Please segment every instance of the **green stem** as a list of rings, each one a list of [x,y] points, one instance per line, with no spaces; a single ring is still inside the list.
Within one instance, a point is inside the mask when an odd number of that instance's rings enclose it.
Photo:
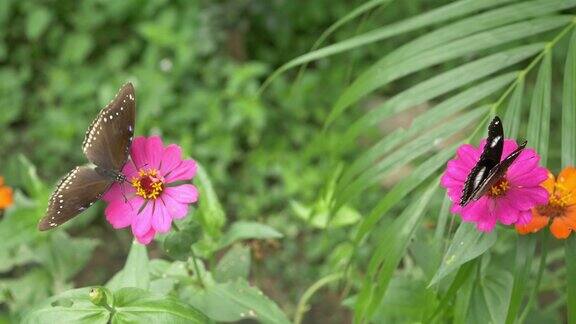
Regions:
[[[195,273],[201,286],[204,288],[206,287],[203,281],[201,272],[200,272],[196,255],[195,254],[193,247],[191,245],[190,250],[190,252],[194,268]],[[177,224],[174,221],[173,226],[176,231],[180,231],[180,230]]]
[[[206,288],[206,286],[202,278],[202,275],[199,269],[198,263],[197,260],[193,247],[190,248],[191,256],[195,272],[198,279],[198,281],[203,288]]]
[[[336,273],[324,277],[320,279],[309,287],[304,293],[299,301],[297,306],[293,323],[295,324],[299,324],[302,322],[303,316],[306,312],[308,310],[307,306],[310,299],[318,290],[329,283],[339,279],[343,276],[343,273]]]

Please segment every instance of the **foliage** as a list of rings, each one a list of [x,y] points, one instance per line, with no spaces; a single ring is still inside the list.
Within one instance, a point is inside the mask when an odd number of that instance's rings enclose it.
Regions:
[[[502,116],[507,137],[526,138],[552,172],[575,162],[576,142],[576,0],[310,1],[306,2],[245,0],[237,1],[4,1],[0,1],[0,172],[16,192],[14,205],[2,213],[0,228],[0,322],[208,322],[231,322],[249,319],[264,323],[339,322],[503,323],[561,321],[576,323],[576,261],[574,237],[560,243],[545,232],[520,238],[513,229],[501,225],[492,234],[482,234],[450,214],[445,194],[438,186],[438,177],[460,143],[478,143],[492,114]],[[112,230],[103,220],[102,206],[97,204],[63,228],[43,234],[35,230],[55,181],[72,167],[85,161],[79,148],[85,129],[97,112],[125,80],[135,83],[137,96],[137,135],[159,134],[180,146],[201,165],[195,184],[201,189],[199,202],[175,228],[148,247],[132,243],[128,232]],[[99,292],[106,302],[95,302],[94,292]]]

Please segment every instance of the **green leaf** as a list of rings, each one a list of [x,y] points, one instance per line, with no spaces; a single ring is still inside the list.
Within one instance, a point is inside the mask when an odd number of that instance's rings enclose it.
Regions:
[[[149,261],[146,246],[142,245],[135,241],[133,241],[126,263],[123,269],[116,274],[106,285],[106,287],[112,290],[117,290],[126,287],[131,287],[143,289],[148,289],[150,280],[149,267]]]
[[[386,155],[401,144],[411,139],[415,136],[426,132],[430,130],[430,125],[436,125],[446,120],[448,117],[453,116],[472,105],[484,99],[509,84],[516,79],[517,72],[511,72],[492,78],[443,101],[431,109],[416,117],[408,129],[399,128],[385,137],[355,160],[352,165],[346,168],[345,172],[339,182],[340,186],[348,185],[350,181],[354,180],[359,173],[375,163],[381,157]]]
[[[198,186],[200,197],[198,205],[199,205],[198,212],[194,215],[197,215],[198,219],[206,233],[215,239],[219,238],[221,234],[221,229],[224,225],[226,221],[226,215],[218,199],[208,175],[203,166],[198,165],[197,176]]]
[[[572,235],[566,240],[564,249],[566,265],[566,280],[567,298],[566,302],[567,310],[567,315],[568,323],[572,324],[576,323],[576,235]]]
[[[201,236],[201,226],[195,221],[190,221],[179,230],[171,231],[165,238],[163,242],[163,247],[165,252],[174,259],[183,261],[187,260],[190,255],[192,244],[198,241]]]
[[[513,280],[514,280],[506,318],[506,324],[512,324],[516,322],[518,312],[522,303],[527,282],[528,282],[536,245],[536,241],[537,236],[533,235],[522,235],[517,237],[517,241],[515,265]]]
[[[462,265],[459,269],[456,275],[452,281],[448,289],[444,294],[440,302],[430,318],[425,322],[432,322],[439,313],[445,308],[449,301],[456,296],[462,286],[468,281],[472,274],[476,264],[474,260],[469,262]]]
[[[478,257],[488,250],[495,244],[497,236],[496,232],[484,233],[477,230],[474,224],[468,223],[462,223],[457,230],[452,241],[436,274],[429,284],[434,285],[451,273],[457,270],[465,263]]]
[[[296,66],[326,57],[389,38],[421,28],[466,15],[470,13],[486,9],[502,4],[513,1],[514,0],[461,0],[422,14],[418,16],[374,30],[369,32],[346,40],[305,54],[290,61],[279,68],[269,77],[263,86],[263,88],[282,73]]]
[[[524,95],[525,80],[523,76],[521,76],[515,87],[514,91],[506,109],[505,115],[503,123],[504,128],[506,137],[511,138],[516,138],[518,135],[520,126],[522,111],[522,103]]]
[[[471,296],[470,305],[468,312],[467,322],[472,324],[476,323],[480,324],[489,323],[504,323],[508,306],[508,300],[512,287],[512,275],[507,271],[495,269],[490,267],[485,277],[478,279]]]
[[[509,8],[503,18],[495,17],[489,13],[468,19],[428,34],[419,39],[407,44],[383,58],[360,75],[344,92],[336,103],[327,122],[330,123],[348,107],[376,89],[381,88],[393,81],[410,74],[444,62],[489,48],[508,43],[569,24],[572,18],[568,16],[560,16],[546,17],[517,23],[475,34],[471,34],[480,29],[504,23],[509,17],[522,18],[518,17],[518,11],[529,16],[537,13],[533,11],[519,11],[515,8]],[[443,40],[452,42],[443,44]]]
[[[209,322],[205,315],[195,308],[172,297],[151,294],[144,290],[136,288],[123,288],[114,294],[114,304],[115,312],[112,317],[112,323],[167,323],[196,323],[203,324]]]
[[[542,165],[547,165],[547,160],[550,120],[551,96],[552,70],[551,51],[546,51],[539,69],[530,107],[530,113],[527,131],[527,140],[530,146],[535,148],[540,155]]]
[[[64,292],[47,300],[40,306],[32,310],[26,314],[22,322],[23,324],[54,323],[84,323],[107,324],[110,316],[109,313],[105,308],[92,304],[89,299],[89,294],[90,288],[82,288]]]
[[[56,280],[63,282],[73,278],[73,276],[85,266],[92,256],[92,252],[98,243],[97,240],[81,238],[72,238],[63,231],[58,231],[51,234],[48,240],[47,244],[41,244],[37,250],[38,258],[42,264],[46,266]]]
[[[379,202],[363,220],[353,240],[357,246],[373,229],[381,218],[393,207],[403,199],[407,195],[416,188],[430,176],[440,168],[453,156],[455,146],[448,148],[434,156],[428,159],[416,168],[410,175],[399,182],[390,190],[386,194]]]
[[[28,14],[26,24],[26,34],[30,40],[36,40],[46,29],[51,22],[52,16],[50,11],[43,7],[36,7]]]
[[[465,113],[455,118],[449,123],[444,124],[440,127],[436,127],[407,143],[393,153],[389,154],[359,175],[346,187],[342,187],[337,190],[338,195],[335,200],[339,203],[338,206],[356,197],[367,188],[376,184],[380,181],[385,172],[394,170],[402,165],[406,165],[415,159],[422,156],[435,148],[435,144],[438,144],[442,139],[449,138],[456,133],[477,120],[487,112],[483,107]]]
[[[562,166],[576,165],[576,31],[574,31],[570,39],[564,74],[562,110],[562,123],[561,154]]]
[[[225,247],[235,242],[244,240],[253,239],[278,239],[284,236],[279,232],[273,228],[267,225],[255,222],[239,221],[232,224],[229,230],[224,235],[221,239],[220,244],[221,247]]]
[[[436,300],[434,292],[426,288],[426,283],[421,280],[416,280],[407,276],[397,276],[391,279],[388,291],[379,308],[374,318],[376,323],[422,323],[426,315],[432,310],[436,303]]]
[[[355,307],[355,323],[361,322],[370,321],[381,303],[386,293],[389,283],[413,236],[421,221],[425,210],[432,197],[438,188],[438,180],[432,182],[420,196],[407,208],[402,213],[391,225],[382,236],[381,241],[370,260],[366,277],[358,296]]]
[[[357,134],[360,133],[368,127],[373,126],[383,119],[454,90],[513,65],[533,56],[542,50],[546,44],[542,43],[535,43],[514,48],[484,57],[457,67],[451,70],[436,75],[396,95],[380,106],[376,107],[366,114],[352,125],[347,133],[347,140],[351,141],[355,139]]]
[[[295,215],[300,219],[315,228],[321,229],[325,229],[328,225],[332,228],[345,227],[357,223],[361,216],[358,211],[346,205],[339,209],[332,218],[329,208],[322,210],[318,210],[304,205],[296,201],[290,201],[290,205]]]
[[[221,282],[233,281],[237,279],[243,279],[247,280],[250,272],[251,254],[251,249],[239,244],[234,244],[221,259],[216,267],[214,274],[216,281]]]
[[[262,323],[290,323],[284,314],[273,301],[267,298],[258,288],[250,286],[245,280],[236,280],[238,281],[219,284],[209,285],[204,291],[196,291],[189,296],[190,303],[204,312],[207,316],[216,321],[238,321],[248,319],[255,319]]]

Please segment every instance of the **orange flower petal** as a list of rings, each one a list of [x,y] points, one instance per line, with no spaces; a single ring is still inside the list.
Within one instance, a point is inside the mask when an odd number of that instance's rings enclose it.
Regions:
[[[554,236],[558,239],[565,239],[569,236],[571,232],[571,228],[570,227],[564,219],[563,217],[558,217],[554,219],[553,219],[552,223],[550,227],[550,230]]]
[[[531,220],[528,224],[524,225],[517,225],[515,226],[518,233],[524,235],[537,232],[543,228],[547,225],[549,220],[548,217],[542,216],[533,211],[533,216]]]
[[[570,206],[566,207],[565,212],[563,217],[562,217],[567,224],[568,225],[574,230],[576,230],[576,205],[572,205],[574,206]]]
[[[571,193],[570,198],[568,201],[568,204],[576,204],[576,168],[572,167],[567,167],[562,170],[558,176],[556,186],[556,190],[559,190],[565,193]]]
[[[13,197],[12,190],[10,187],[0,187],[0,209],[4,209],[12,205],[13,201]]]
[[[548,178],[540,185],[543,187],[549,192],[547,193],[553,194],[554,192],[554,188],[556,181],[554,176],[549,170],[548,172]]]

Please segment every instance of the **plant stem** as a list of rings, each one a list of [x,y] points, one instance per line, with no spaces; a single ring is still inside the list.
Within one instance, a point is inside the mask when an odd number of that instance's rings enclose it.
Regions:
[[[197,261],[197,260],[193,247],[190,247],[190,249],[192,260],[194,267],[195,272],[198,279],[198,281],[203,288],[206,288],[206,286],[202,278],[202,275],[199,269],[199,267]]]
[[[340,279],[343,275],[343,273],[335,273],[324,277],[320,279],[310,286],[304,293],[300,299],[297,306],[293,323],[296,324],[301,324],[303,317],[307,310],[307,305],[310,298],[321,288],[331,282]]]

